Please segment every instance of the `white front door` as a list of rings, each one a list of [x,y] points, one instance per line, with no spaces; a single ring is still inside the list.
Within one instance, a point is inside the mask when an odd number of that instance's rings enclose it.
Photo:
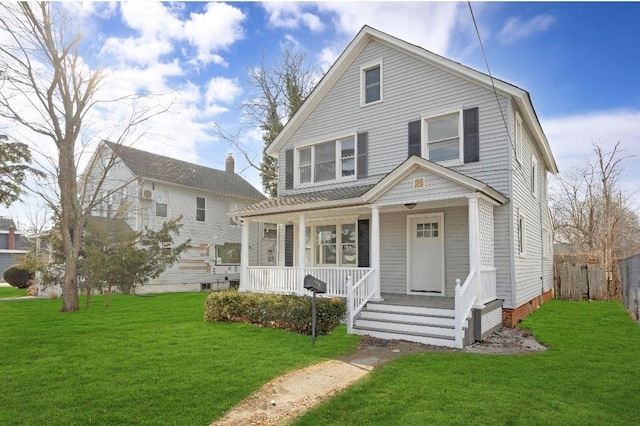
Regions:
[[[443,213],[436,214],[409,216],[407,226],[408,236],[408,293],[421,293],[435,295],[444,295],[444,244]]]

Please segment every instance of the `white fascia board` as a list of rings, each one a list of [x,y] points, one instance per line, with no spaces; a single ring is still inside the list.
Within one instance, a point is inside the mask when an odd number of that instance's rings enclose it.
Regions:
[[[538,145],[541,150],[546,167],[553,175],[557,175],[559,172],[548,141],[534,110],[528,94],[524,96],[516,99],[516,101],[521,110],[525,111],[524,117],[530,129],[534,130]]]
[[[367,203],[360,197],[359,198],[355,198],[340,200],[299,204],[288,206],[282,206],[274,207],[252,211],[244,212],[240,210],[237,215],[241,217],[246,217],[261,216],[278,213],[278,214],[305,211],[328,209],[332,209],[340,207],[359,206]]]
[[[502,204],[508,201],[508,199],[492,188],[481,182],[457,172],[424,159],[412,156],[384,178],[374,187],[362,196],[366,202],[372,203],[394,187],[400,181],[408,176],[414,171],[420,168],[432,174],[443,178],[473,190],[479,191],[484,193]]]

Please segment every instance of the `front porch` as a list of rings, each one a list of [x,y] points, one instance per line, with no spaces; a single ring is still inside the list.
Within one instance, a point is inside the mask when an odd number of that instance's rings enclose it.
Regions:
[[[311,275],[327,283],[327,296],[346,298],[348,308],[347,326],[350,333],[363,333],[363,312],[381,308],[373,304],[385,301],[384,310],[396,311],[402,306],[405,314],[417,313],[422,318],[389,319],[387,325],[405,330],[416,329],[413,323],[431,324],[432,320],[423,317],[450,316],[451,341],[439,341],[433,344],[462,347],[465,333],[472,310],[496,299],[496,270],[494,266],[494,209],[508,200],[492,188],[422,159],[412,157],[376,185],[366,185],[287,196],[257,204],[236,213],[243,218],[240,291],[306,294],[302,284],[306,275]],[[262,266],[249,263],[249,223],[254,221],[278,224],[279,252],[277,266]],[[417,340],[411,336],[436,335],[443,330],[428,328],[402,337],[408,340]],[[383,336],[382,330],[368,326],[369,334]],[[432,315],[430,309],[441,309]]]

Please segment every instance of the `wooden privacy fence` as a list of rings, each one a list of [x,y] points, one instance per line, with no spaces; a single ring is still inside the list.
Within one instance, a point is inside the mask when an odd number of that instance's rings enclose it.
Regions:
[[[622,297],[624,305],[634,317],[636,319],[640,319],[640,254],[629,258],[620,260],[620,270],[622,285]]]
[[[604,300],[609,298],[608,282],[604,268],[596,265],[586,264],[560,263],[554,265],[554,281],[556,298],[566,300]]]

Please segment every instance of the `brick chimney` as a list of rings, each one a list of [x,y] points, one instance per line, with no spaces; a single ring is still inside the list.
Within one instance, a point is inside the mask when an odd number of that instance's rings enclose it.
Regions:
[[[234,169],[235,165],[235,163],[234,158],[232,153],[229,153],[225,163],[225,168],[226,172],[231,173],[235,173]]]
[[[14,250],[15,248],[15,228],[10,226],[9,231],[7,245],[7,249],[10,250]]]

